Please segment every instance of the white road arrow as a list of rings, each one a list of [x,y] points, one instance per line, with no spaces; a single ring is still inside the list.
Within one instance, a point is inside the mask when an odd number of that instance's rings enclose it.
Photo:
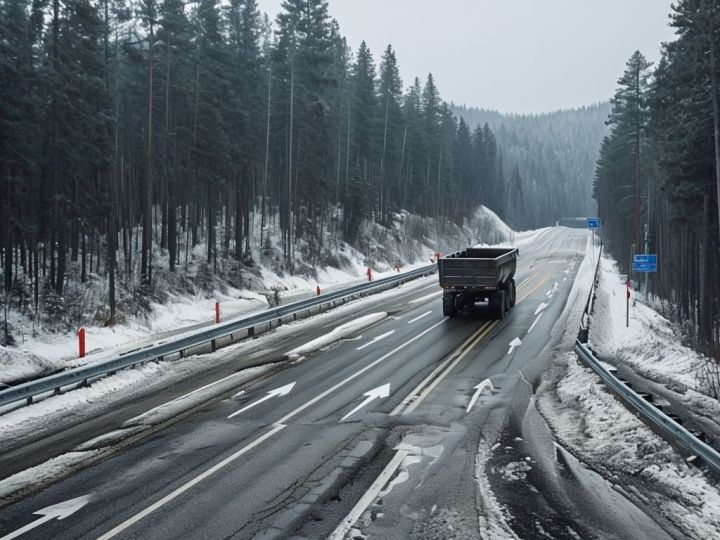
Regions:
[[[86,495],[80,497],[56,504],[35,512],[34,515],[40,515],[42,517],[27,525],[1,538],[0,540],[11,540],[20,536],[54,519],[63,520],[79,510],[87,504],[90,500],[90,495]]]
[[[340,421],[343,421],[361,409],[374,400],[378,398],[387,398],[390,394],[390,385],[389,383],[375,389],[365,393],[366,399],[359,405],[343,417]]]
[[[509,343],[509,348],[508,355],[512,354],[514,350],[522,345],[522,342],[518,336]]]
[[[475,387],[476,391],[470,401],[467,408],[466,412],[470,412],[471,409],[477,401],[481,394],[484,389],[487,388],[491,391],[495,388],[490,380],[491,379],[486,379]]]
[[[296,383],[294,382],[289,384],[271,391],[264,397],[258,400],[228,416],[228,419],[232,418],[256,406],[265,401],[274,397],[281,396],[285,396],[291,392]]]

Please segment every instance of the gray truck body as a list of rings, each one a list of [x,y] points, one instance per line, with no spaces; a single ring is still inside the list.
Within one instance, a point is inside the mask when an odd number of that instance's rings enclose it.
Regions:
[[[439,278],[440,286],[444,289],[443,300],[443,307],[445,316],[454,316],[478,302],[488,302],[491,317],[500,319],[515,305],[515,285],[514,276],[519,252],[517,248],[497,248],[471,247],[444,257],[438,261]]]

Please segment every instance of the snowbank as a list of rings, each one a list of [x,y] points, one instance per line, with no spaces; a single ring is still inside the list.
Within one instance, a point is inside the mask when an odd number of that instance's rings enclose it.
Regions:
[[[559,441],[586,462],[603,471],[603,477],[616,478],[615,483],[623,486],[624,491],[638,498],[650,507],[654,508],[689,537],[699,539],[720,538],[720,492],[701,471],[686,463],[669,444],[655,434],[619,403],[592,372],[578,364],[575,353],[567,353],[560,361],[565,369],[565,376],[558,382],[555,393],[557,402],[553,403],[547,392],[542,396],[543,411]]]
[[[601,263],[601,273],[594,313],[591,319],[590,341],[594,349],[604,358],[633,367],[634,371],[645,377],[674,388],[682,387],[707,395],[709,391],[703,376],[706,367],[712,364],[712,360],[681,344],[682,333],[677,326],[643,303],[633,294],[630,311],[630,325],[626,328],[626,291],[625,278],[620,275],[613,260],[603,256]],[[719,404],[716,413],[720,414]]]
[[[0,346],[0,390],[7,384],[29,378],[38,373],[50,372],[62,369],[64,365],[62,361],[58,359],[46,358],[38,354],[25,350],[18,350]]]
[[[363,329],[373,325],[387,317],[387,312],[381,312],[367,315],[355,320],[336,327],[332,331],[286,353],[285,356],[292,359],[318,350],[355,333]]]

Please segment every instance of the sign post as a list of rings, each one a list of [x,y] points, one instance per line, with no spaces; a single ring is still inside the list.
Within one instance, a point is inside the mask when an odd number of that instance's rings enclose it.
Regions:
[[[641,254],[639,255],[633,255],[632,271],[640,273],[653,273],[657,272],[657,254]]]
[[[587,218],[587,228],[592,230],[592,244],[593,262],[594,264],[595,244],[595,230],[602,228],[601,218]]]
[[[632,271],[638,273],[644,273],[644,274],[653,273],[657,272],[657,254],[637,254],[633,255],[632,266]],[[628,312],[626,324],[629,326],[629,309],[630,287],[630,281],[628,278],[628,291],[627,295],[628,299]]]

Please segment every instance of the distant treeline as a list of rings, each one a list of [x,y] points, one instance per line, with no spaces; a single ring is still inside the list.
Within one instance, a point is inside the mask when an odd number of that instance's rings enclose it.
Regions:
[[[353,55],[323,0],[287,0],[273,25],[260,13],[255,0],[0,0],[0,229],[5,306],[11,301],[36,308],[43,298],[61,299],[70,267],[76,268],[83,283],[90,274],[108,277],[111,320],[115,313],[116,285],[152,292],[153,268],[163,263],[172,272],[196,245],[205,245],[210,266],[223,256],[246,262],[252,242],[263,244],[267,222],[277,219],[282,232],[285,270],[292,272],[296,257],[312,258],[324,246],[323,230],[337,230],[337,236],[352,242],[363,219],[386,223],[398,209],[460,223],[480,202],[503,214],[510,191],[503,177],[495,135],[487,126],[471,130],[441,98],[432,75],[404,89],[394,51],[388,46],[378,67],[364,42]],[[256,216],[261,216],[261,227],[252,229]]]
[[[720,126],[718,76],[720,48],[720,12],[715,3],[702,0],[682,0],[675,4],[671,17],[678,38],[664,47],[662,58],[654,68],[639,51],[632,55],[618,84],[609,119],[611,133],[603,141],[594,188],[610,249],[624,271],[628,271],[632,254],[644,252],[646,238],[649,252],[659,255],[659,272],[649,278],[650,291],[669,303],[672,312],[700,342],[717,355],[720,341]],[[632,274],[636,284],[641,276]]]
[[[503,114],[493,111],[454,105],[451,109],[471,125],[487,125],[495,132],[498,144],[502,150],[504,163],[514,165],[510,171],[511,185],[520,184],[512,193],[513,199],[507,206],[504,215],[516,228],[524,229],[552,225],[561,218],[593,216],[597,210],[592,195],[594,173],[601,141],[608,131],[605,121],[610,110],[609,102],[580,108],[539,114]]]

